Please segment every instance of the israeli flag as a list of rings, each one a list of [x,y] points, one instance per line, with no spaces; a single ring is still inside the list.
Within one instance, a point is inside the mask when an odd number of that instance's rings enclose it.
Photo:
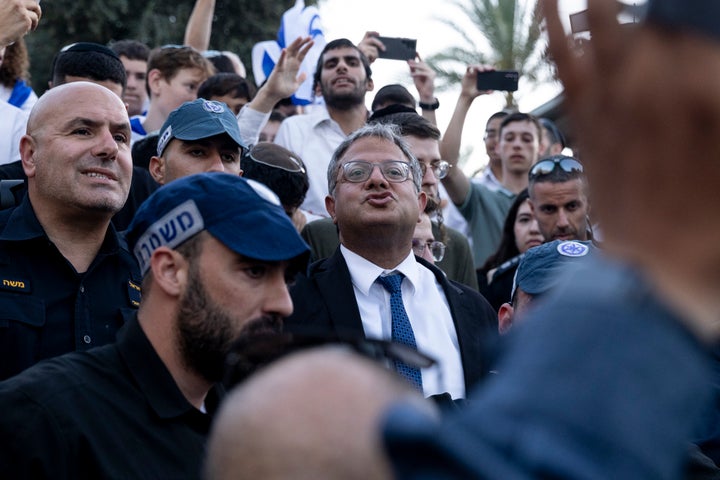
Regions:
[[[258,87],[267,79],[275,65],[282,49],[299,37],[306,36],[312,37],[314,44],[301,65],[299,73],[306,72],[307,78],[292,97],[293,103],[297,105],[307,105],[315,102],[313,90],[313,76],[317,62],[326,43],[324,32],[318,8],[314,6],[305,7],[304,0],[297,0],[294,6],[284,13],[281,22],[276,41],[266,41],[255,44],[252,50],[252,60],[253,74]]]

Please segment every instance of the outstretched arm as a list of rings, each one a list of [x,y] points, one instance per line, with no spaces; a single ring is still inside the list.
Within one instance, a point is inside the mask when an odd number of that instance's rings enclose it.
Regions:
[[[433,104],[436,100],[434,93],[434,81],[437,73],[426,63],[418,55],[416,60],[409,60],[408,63],[410,70],[411,76],[419,95],[419,99],[420,103],[429,104]],[[435,125],[437,125],[435,110],[430,110],[422,109],[422,116]]]
[[[215,8],[215,0],[197,0],[187,23],[184,38],[184,44],[192,47],[201,52],[207,50],[209,47],[212,28],[212,20]]]
[[[458,165],[462,134],[466,117],[470,107],[475,98],[488,92],[476,90],[476,77],[478,71],[494,70],[494,68],[486,65],[473,65],[467,67],[461,83],[461,91],[454,111],[440,145],[440,151],[442,158],[452,165],[447,175],[442,181],[451,200],[457,205],[461,205],[464,201],[470,188],[470,181]]]

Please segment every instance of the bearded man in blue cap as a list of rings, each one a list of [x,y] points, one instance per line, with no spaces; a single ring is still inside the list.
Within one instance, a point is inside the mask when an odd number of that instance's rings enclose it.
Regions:
[[[22,374],[0,384],[0,443],[0,463],[8,478],[45,478],[68,479],[95,478],[199,478],[206,437],[222,391],[216,384],[222,377],[225,356],[236,339],[260,332],[280,332],[283,320],[293,309],[286,285],[287,275],[305,267],[309,251],[273,193],[260,183],[221,173],[204,173],[179,179],[157,190],[139,209],[127,233],[128,243],[140,265],[144,297],[136,316],[121,329],[116,343],[85,352],[69,354],[37,365]]]

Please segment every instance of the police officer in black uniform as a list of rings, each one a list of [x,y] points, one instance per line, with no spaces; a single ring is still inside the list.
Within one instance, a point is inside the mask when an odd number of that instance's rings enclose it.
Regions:
[[[126,315],[138,307],[140,299],[140,276],[136,261],[109,220],[124,206],[130,188],[132,167],[128,116],[121,100],[109,90],[94,84],[78,82],[54,88],[41,97],[31,113],[28,123],[28,134],[23,137],[20,147],[23,167],[28,178],[28,193],[17,207],[0,212],[0,379],[8,378],[41,360],[75,350],[83,350],[112,342]]]

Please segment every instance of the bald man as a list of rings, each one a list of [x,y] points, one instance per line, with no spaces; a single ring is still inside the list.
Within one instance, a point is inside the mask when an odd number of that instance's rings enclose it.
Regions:
[[[22,166],[28,180],[28,192],[17,207],[0,212],[0,309],[4,313],[0,328],[0,380],[9,377],[41,360],[75,350],[84,350],[113,341],[117,330],[123,323],[124,314],[137,308],[140,298],[140,276],[136,262],[110,222],[113,215],[122,208],[128,196],[132,173],[129,118],[122,100],[107,88],[88,82],[74,82],[51,89],[38,100],[29,117],[27,131],[20,143]]]
[[[205,480],[276,479],[302,479],[383,480],[393,478],[389,462],[383,450],[379,428],[381,416],[388,407],[401,400],[411,402],[432,416],[434,406],[393,372],[384,369],[378,364],[338,347],[327,347],[293,355],[279,361],[243,383],[226,398],[215,421],[209,443]]]

